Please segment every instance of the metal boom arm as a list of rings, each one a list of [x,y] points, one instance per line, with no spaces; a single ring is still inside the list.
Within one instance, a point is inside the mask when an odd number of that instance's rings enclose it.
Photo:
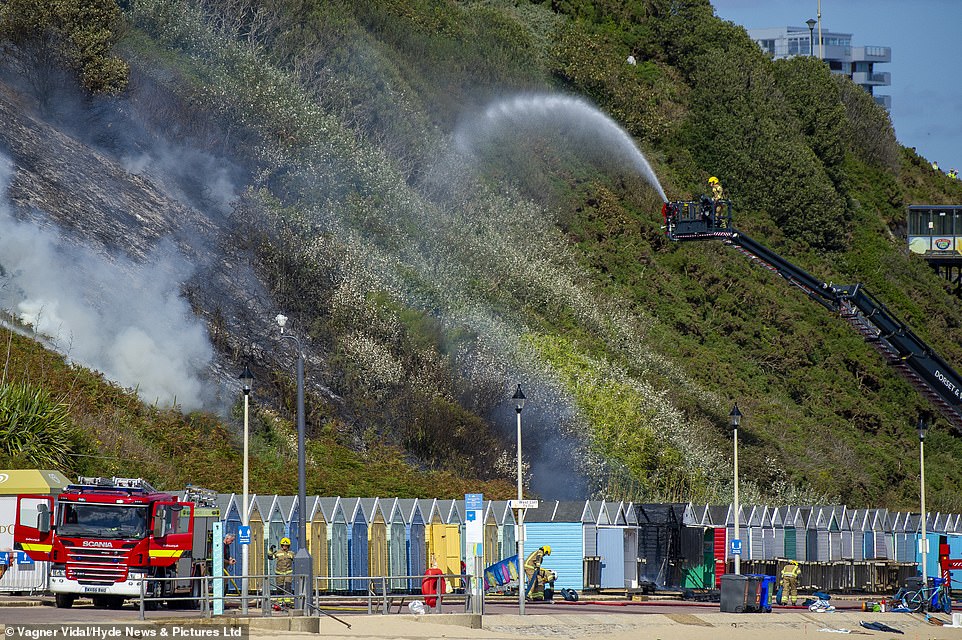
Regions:
[[[937,407],[950,423],[962,433],[962,377],[910,329],[860,284],[839,286],[821,281],[731,226],[731,202],[722,200],[716,202],[703,198],[699,201],[667,203],[663,209],[666,234],[673,241],[718,240],[734,247],[755,262],[776,273],[852,325],[900,374]]]

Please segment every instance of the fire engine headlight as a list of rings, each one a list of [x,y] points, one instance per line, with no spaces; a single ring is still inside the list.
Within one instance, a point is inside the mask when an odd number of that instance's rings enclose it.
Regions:
[[[130,571],[128,574],[128,580],[134,581],[143,579],[146,577],[146,573]]]
[[[51,568],[49,574],[52,577],[65,577],[65,569],[61,568]]]

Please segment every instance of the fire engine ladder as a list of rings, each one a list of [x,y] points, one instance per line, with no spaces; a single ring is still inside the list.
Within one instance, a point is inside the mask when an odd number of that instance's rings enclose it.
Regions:
[[[710,233],[701,233],[690,227],[685,234],[670,234],[671,239],[681,241],[692,240],[719,239],[747,256],[750,260],[775,273],[845,320],[869,342],[898,373],[935,406],[956,429],[962,432],[962,377],[944,360],[860,284],[845,286],[839,286],[823,282],[737,230],[730,227],[724,230],[713,229]]]

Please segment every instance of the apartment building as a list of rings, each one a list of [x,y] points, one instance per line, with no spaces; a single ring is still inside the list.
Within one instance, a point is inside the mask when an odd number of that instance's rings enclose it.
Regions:
[[[876,70],[876,64],[891,62],[891,48],[882,46],[852,46],[852,34],[821,30],[822,41],[820,49],[818,29],[788,26],[756,29],[748,29],[749,36],[765,51],[775,59],[788,58],[797,56],[820,55],[834,73],[846,75],[872,95],[876,102],[887,109],[891,109],[891,96],[877,93],[878,88],[891,86],[891,76],[889,72]]]

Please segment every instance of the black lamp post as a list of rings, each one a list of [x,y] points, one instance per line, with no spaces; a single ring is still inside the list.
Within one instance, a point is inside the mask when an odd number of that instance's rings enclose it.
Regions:
[[[815,25],[817,24],[816,20],[809,18],[806,22],[810,30],[810,57],[814,57],[813,40],[814,36],[813,34]]]
[[[519,571],[519,615],[524,615],[524,609],[527,586],[525,577],[524,564],[525,560],[524,555],[524,509],[520,506],[523,499],[522,480],[522,429],[521,414],[526,398],[519,383],[517,389],[512,398],[516,404],[517,428],[517,474],[518,524],[517,547]]]
[[[284,329],[288,318],[282,314],[278,314],[275,319],[281,330],[281,338],[293,340],[297,349],[297,419],[298,441],[298,547],[294,560],[293,572],[304,580],[304,586],[296,590],[297,607],[306,613],[308,604],[313,606],[313,566],[311,556],[307,547],[306,524],[307,511],[306,502],[306,473],[305,450],[306,446],[304,398],[304,352],[299,340],[294,334],[285,334]],[[310,600],[305,602],[305,596],[309,596]]]
[[[243,480],[242,523],[244,527],[249,527],[249,400],[254,377],[246,363],[244,370],[238,377],[242,384],[244,400],[244,424],[243,447]],[[248,610],[248,602],[247,598],[249,586],[249,544],[242,544],[242,611],[245,615]]]
[[[927,529],[927,516],[925,495],[924,442],[926,433],[929,425],[925,415],[920,415],[918,419],[917,428],[919,437],[920,455],[920,490],[921,512],[921,538],[920,542],[921,550],[921,570],[923,582],[923,587],[927,587],[927,558],[928,552]]]
[[[735,402],[729,416],[731,429],[733,433],[734,453],[733,465],[734,467],[734,539],[740,543],[740,516],[739,493],[738,466],[738,430],[742,415],[736,403]],[[735,575],[740,575],[740,553],[741,549],[739,549],[739,554],[734,554],[734,571]]]

